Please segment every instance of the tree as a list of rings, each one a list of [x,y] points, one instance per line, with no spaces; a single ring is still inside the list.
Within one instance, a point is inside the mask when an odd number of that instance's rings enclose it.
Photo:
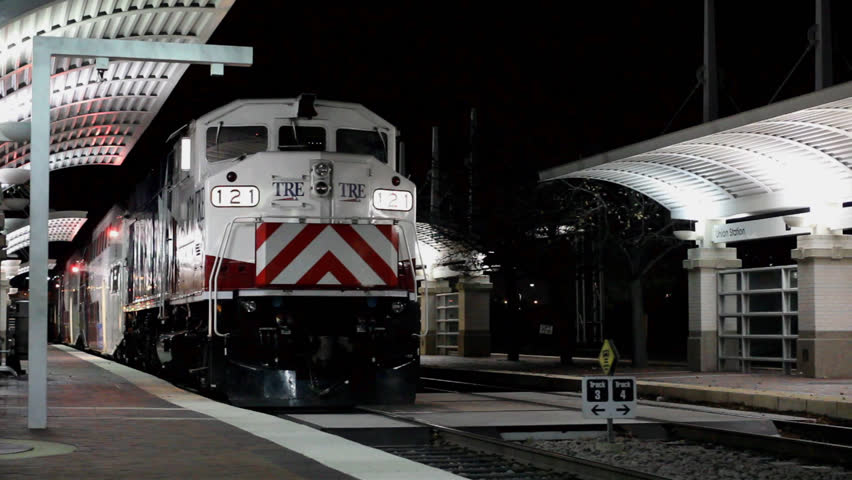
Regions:
[[[614,184],[579,179],[557,182],[565,192],[558,196],[556,206],[564,209],[561,218],[562,222],[572,222],[576,230],[593,230],[597,232],[596,238],[611,251],[618,251],[626,262],[629,283],[633,354],[633,362],[636,367],[647,367],[647,328],[644,313],[643,278],[664,258],[673,250],[683,245],[671,235],[674,224],[667,209],[641,193]]]

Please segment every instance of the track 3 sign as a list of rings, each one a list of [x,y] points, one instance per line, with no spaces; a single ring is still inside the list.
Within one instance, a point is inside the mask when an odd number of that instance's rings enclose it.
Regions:
[[[584,418],[636,418],[636,384],[635,377],[582,377],[582,409]]]

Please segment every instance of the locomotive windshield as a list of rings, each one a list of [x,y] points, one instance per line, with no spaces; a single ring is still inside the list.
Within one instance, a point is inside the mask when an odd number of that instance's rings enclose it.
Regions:
[[[237,157],[244,154],[249,154],[266,151],[268,143],[268,136],[266,127],[262,126],[214,126],[207,129],[206,140],[206,155],[209,162],[216,162]]]
[[[387,163],[387,135],[383,133],[380,134],[375,131],[371,131],[344,129],[338,129],[336,134],[337,146],[337,151],[343,153],[363,154],[373,156],[383,163]]]
[[[279,128],[279,150],[283,150],[326,151],[326,133],[324,128],[312,126],[295,126],[287,125]]]

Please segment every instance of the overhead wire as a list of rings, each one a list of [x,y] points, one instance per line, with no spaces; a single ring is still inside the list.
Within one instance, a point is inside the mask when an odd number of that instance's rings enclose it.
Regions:
[[[770,99],[766,104],[771,104],[777,97],[790,79],[801,63],[810,51],[813,50],[817,42],[815,38],[811,38],[808,45],[804,51],[797,60],[782,82],[776,90]]]

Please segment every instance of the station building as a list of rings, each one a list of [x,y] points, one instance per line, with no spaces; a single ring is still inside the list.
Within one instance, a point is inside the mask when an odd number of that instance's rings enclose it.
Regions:
[[[852,86],[849,82],[539,172],[540,181],[575,178],[612,182],[643,193],[668,209],[673,219],[694,220],[695,230],[675,232],[678,238],[695,243],[682,263],[688,274],[688,365],[693,371],[742,370],[769,363],[816,378],[852,377],[852,236],[843,232],[852,227],[852,107]],[[735,242],[797,234],[797,244],[790,254],[790,265],[743,270]]]

